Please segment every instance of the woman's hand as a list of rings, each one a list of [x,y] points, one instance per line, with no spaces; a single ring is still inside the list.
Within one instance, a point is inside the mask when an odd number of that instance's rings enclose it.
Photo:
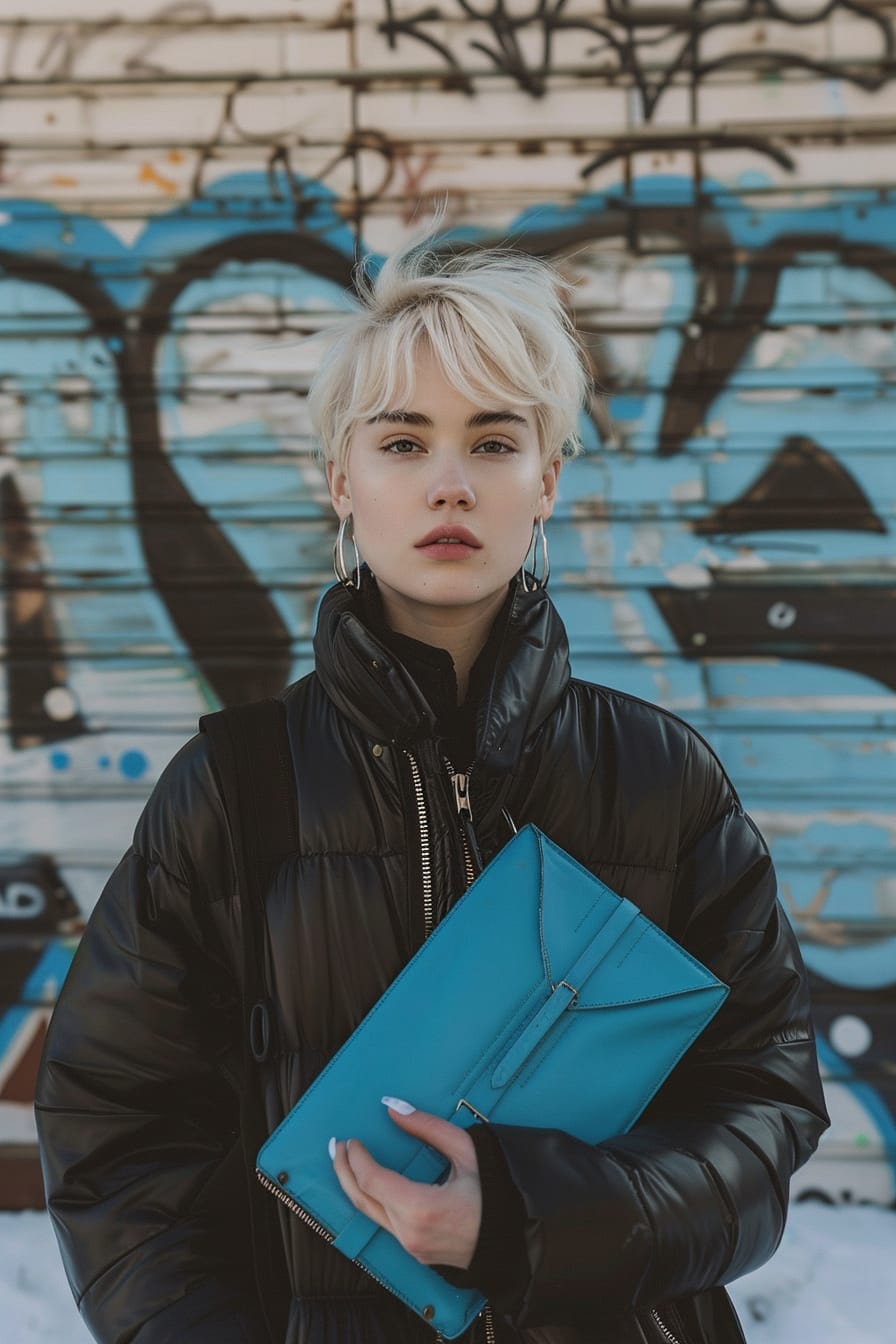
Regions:
[[[477,1242],[481,1218],[481,1192],[475,1148],[465,1130],[429,1113],[410,1109],[407,1104],[388,1097],[384,1101],[395,1124],[443,1154],[452,1162],[450,1171],[443,1184],[431,1185],[412,1181],[379,1164],[357,1139],[335,1142],[334,1169],[344,1192],[357,1209],[394,1235],[408,1253],[424,1264],[439,1264],[468,1269]],[[408,1107],[407,1115],[399,1108]]]

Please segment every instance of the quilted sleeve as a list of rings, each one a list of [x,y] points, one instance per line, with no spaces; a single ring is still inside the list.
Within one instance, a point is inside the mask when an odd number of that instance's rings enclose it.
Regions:
[[[201,743],[187,746],[164,773],[138,825],[135,843],[110,878],[89,921],[52,1017],[38,1081],[36,1111],[47,1202],[69,1281],[84,1320],[96,1339],[111,1344],[155,1344],[186,1338],[193,1344],[262,1344],[267,1338],[251,1283],[243,1203],[246,1182],[241,1163],[236,1082],[225,1061],[227,1027],[233,1033],[233,1005],[222,966],[214,960],[196,873],[203,865],[211,878],[227,858]]]

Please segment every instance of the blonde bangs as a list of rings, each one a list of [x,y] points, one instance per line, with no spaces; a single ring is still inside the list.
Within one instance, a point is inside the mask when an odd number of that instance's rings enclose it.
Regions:
[[[516,404],[533,407],[544,462],[581,452],[577,418],[589,395],[591,382],[585,356],[561,297],[570,286],[549,263],[519,252],[477,249],[443,255],[419,243],[389,257],[374,280],[358,267],[359,311],[342,317],[328,333],[328,345],[308,394],[308,407],[323,458],[344,466],[355,425],[389,409],[403,409],[413,400],[415,360],[420,349],[429,346],[448,380],[464,396],[488,409]]]

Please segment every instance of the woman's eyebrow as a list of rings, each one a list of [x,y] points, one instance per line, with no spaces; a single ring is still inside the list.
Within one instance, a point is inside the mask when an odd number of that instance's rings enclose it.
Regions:
[[[405,410],[382,411],[365,423],[373,424],[384,422],[405,424],[433,428],[433,421],[423,413]],[[475,413],[466,421],[467,427],[479,427],[502,423],[516,423],[524,426],[528,423],[525,417],[509,410],[488,411],[484,410]]]
[[[474,427],[485,426],[502,423],[514,423],[526,426],[528,422],[524,416],[509,410],[502,410],[493,411],[481,411],[476,413],[467,420],[467,427]]]

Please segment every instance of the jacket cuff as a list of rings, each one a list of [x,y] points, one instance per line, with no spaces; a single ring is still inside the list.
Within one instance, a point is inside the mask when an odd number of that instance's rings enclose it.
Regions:
[[[471,1263],[465,1271],[447,1266],[433,1266],[452,1286],[478,1290],[493,1304],[500,1314],[514,1314],[525,1295],[529,1278],[529,1266],[525,1237],[526,1212],[521,1195],[511,1176],[497,1137],[487,1124],[476,1123],[468,1130],[476,1152],[482,1196],[482,1212],[479,1234]]]
[[[605,1326],[636,1307],[653,1254],[653,1234],[632,1174],[600,1145],[585,1145],[564,1132],[495,1124],[494,1136],[500,1145],[510,1175],[521,1194],[527,1219],[525,1226],[529,1265],[528,1289],[511,1320],[516,1329],[542,1325]]]

